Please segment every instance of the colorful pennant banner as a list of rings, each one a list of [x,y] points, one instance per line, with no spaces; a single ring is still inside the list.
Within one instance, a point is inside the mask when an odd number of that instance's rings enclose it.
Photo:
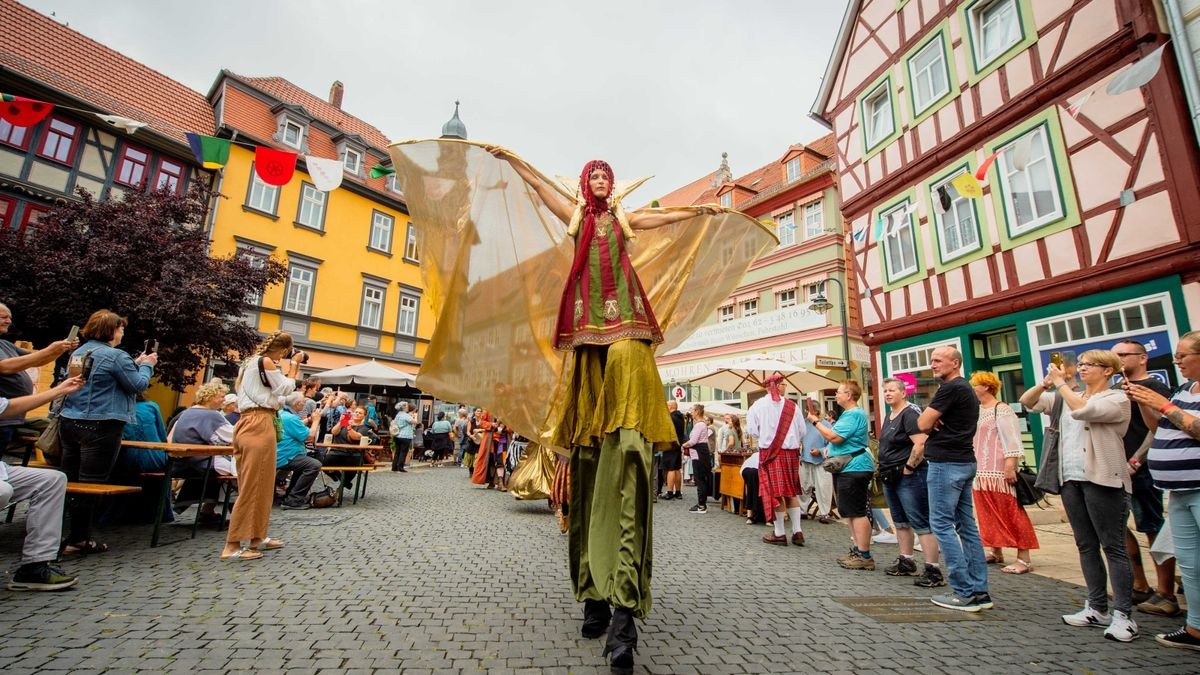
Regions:
[[[229,139],[225,139],[188,132],[184,134],[194,155],[204,168],[211,169],[221,169],[228,161],[231,143]]]
[[[336,189],[341,185],[344,174],[344,164],[341,160],[310,156],[306,156],[305,161],[308,172],[312,179],[315,188],[326,193]]]
[[[132,134],[144,127],[148,126],[148,123],[140,122],[126,117],[97,113],[93,113],[101,120],[116,128],[124,130],[128,134]]]
[[[294,174],[298,153],[279,150],[263,146],[257,146],[255,152],[255,172],[263,182],[273,186],[282,186],[290,182]]]
[[[370,179],[376,179],[395,174],[396,170],[393,168],[387,167],[381,164],[377,164],[371,168],[369,173]]]
[[[951,184],[960,196],[971,199],[976,199],[982,197],[982,189],[979,181],[977,177],[979,174],[973,175],[968,172],[958,176],[951,181]],[[980,172],[985,172],[986,168],[994,160],[996,155],[992,155],[986,162],[986,166],[981,166]]]
[[[15,127],[26,127],[35,125],[47,117],[54,108],[54,104],[9,94],[0,94],[0,118],[8,122]]]

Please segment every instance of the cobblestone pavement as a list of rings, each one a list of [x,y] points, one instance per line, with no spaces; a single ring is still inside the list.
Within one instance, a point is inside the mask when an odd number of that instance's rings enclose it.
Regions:
[[[221,534],[207,529],[196,540],[149,549],[149,527],[100,530],[114,549],[106,554],[66,561],[66,569],[82,576],[77,588],[61,593],[0,593],[0,668],[5,672],[183,670],[199,673],[248,669],[282,672],[605,672],[601,641],[578,637],[580,608],[573,600],[565,570],[566,537],[560,536],[544,502],[528,503],[470,486],[463,469],[444,468],[373,474],[368,499],[341,509],[273,513],[271,534],[290,544],[253,563],[218,562]],[[991,575],[996,608],[983,620],[936,623],[880,623],[833,599],[845,596],[927,596],[933,594],[882,572],[844,572],[833,561],[849,545],[845,526],[808,524],[808,547],[769,547],[758,540],[765,530],[714,508],[704,515],[688,514],[689,499],[658,503],[655,516],[655,607],[641,629],[638,672],[676,673],[823,672],[1084,673],[1140,670],[1161,673],[1200,673],[1200,655],[1156,646],[1152,634],[1177,627],[1182,620],[1137,616],[1143,635],[1130,645],[1104,640],[1100,630],[1064,626],[1058,616],[1080,606],[1084,596],[1080,587],[1036,575]],[[14,525],[0,525],[0,551],[12,565],[22,531],[20,513]],[[895,547],[878,546],[875,554],[885,564]],[[180,537],[184,528],[170,527],[167,536]]]

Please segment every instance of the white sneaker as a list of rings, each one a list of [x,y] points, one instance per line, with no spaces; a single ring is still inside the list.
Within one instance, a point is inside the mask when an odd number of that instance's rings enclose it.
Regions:
[[[1068,625],[1080,627],[1091,626],[1100,627],[1109,626],[1113,621],[1109,613],[1102,613],[1092,608],[1086,603],[1084,609],[1074,614],[1062,615],[1063,622]]]
[[[1109,627],[1104,630],[1104,638],[1122,642],[1132,642],[1138,635],[1138,629],[1136,623],[1132,620],[1128,614],[1120,611],[1113,611],[1111,623]]]
[[[921,544],[919,540],[918,540],[914,542],[914,551],[923,552],[923,550]]]
[[[886,530],[883,530],[872,537],[872,542],[883,544],[897,544],[898,540],[895,534]]]

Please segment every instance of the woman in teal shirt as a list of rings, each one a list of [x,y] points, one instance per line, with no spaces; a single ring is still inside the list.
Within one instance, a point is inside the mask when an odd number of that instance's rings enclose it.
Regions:
[[[871,526],[868,516],[870,505],[870,487],[874,472],[874,461],[868,449],[868,417],[858,404],[862,392],[858,382],[846,380],[837,388],[836,402],[844,410],[832,427],[821,421],[817,415],[810,413],[808,419],[829,443],[827,453],[830,457],[849,455],[854,456],[842,471],[834,475],[837,508],[841,516],[846,519],[855,544],[847,555],[837,561],[842,567],[855,570],[875,570],[875,562],[870,553]]]

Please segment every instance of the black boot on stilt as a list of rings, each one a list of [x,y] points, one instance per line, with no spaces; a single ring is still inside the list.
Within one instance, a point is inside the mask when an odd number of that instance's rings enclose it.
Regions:
[[[637,645],[637,632],[632,610],[627,608],[616,608],[613,612],[608,634],[604,655],[609,657],[610,667],[611,672],[622,675],[632,674],[634,665],[634,655]]]
[[[584,619],[581,631],[582,637],[592,639],[605,634],[609,627],[612,614],[607,602],[596,600],[584,600]]]

